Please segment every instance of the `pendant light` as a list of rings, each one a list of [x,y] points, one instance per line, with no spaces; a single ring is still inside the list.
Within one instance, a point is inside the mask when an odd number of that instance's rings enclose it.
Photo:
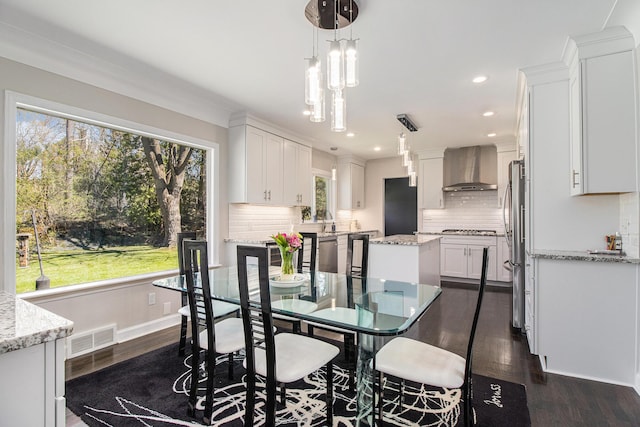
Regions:
[[[409,174],[409,187],[416,187],[417,185],[417,175],[415,171]]]
[[[398,135],[398,155],[403,155],[406,149],[406,136],[403,132]]]
[[[311,105],[311,109],[310,122],[325,122],[325,104],[324,89],[320,88],[318,90],[318,96],[315,102]]]
[[[315,55],[308,60],[305,76],[305,103],[308,105],[315,105],[319,100],[319,92],[322,87],[322,74],[320,61]]]
[[[352,31],[352,27],[350,27],[350,38],[347,40],[344,54],[345,58],[345,83],[347,87],[356,87],[359,83],[359,75],[357,44],[355,39],[353,39]],[[351,0],[349,12],[350,14],[350,21],[353,21],[353,1]]]
[[[331,130],[335,132],[342,132],[346,130],[346,102],[344,96],[344,91],[340,90],[336,90],[332,92],[331,126]]]
[[[341,43],[337,38],[337,15],[336,18],[336,27],[334,31],[334,40],[330,42],[327,57],[327,85],[330,90],[341,90],[345,88],[344,73],[344,56]]]

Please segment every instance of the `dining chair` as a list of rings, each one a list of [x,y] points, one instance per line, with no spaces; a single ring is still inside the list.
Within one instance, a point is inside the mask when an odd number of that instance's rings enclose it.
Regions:
[[[357,314],[353,306],[353,279],[358,279],[362,282],[363,290],[366,288],[366,279],[368,271],[368,259],[369,235],[361,233],[349,233],[347,237],[347,259],[346,264],[347,286],[351,288],[351,292],[348,288],[347,298],[352,300],[347,302],[349,306],[343,314],[356,318]],[[349,390],[355,390],[355,373],[357,357],[357,349],[356,334],[352,331],[311,322],[307,322],[307,334],[312,337],[315,333],[314,328],[317,328],[342,334],[343,338],[345,355],[344,359],[349,368]],[[361,242],[358,246],[355,242]],[[361,256],[356,257],[357,253]]]
[[[316,272],[317,247],[318,238],[316,233],[308,233],[304,232],[300,233],[302,237],[302,244],[297,253],[297,269],[298,273],[308,272],[311,273]],[[292,333],[301,334],[301,326],[302,320],[288,316],[278,314],[274,314],[273,317],[278,320],[291,323],[292,327]],[[305,259],[305,254],[308,253],[309,255],[308,259]]]
[[[318,243],[318,233],[301,232],[302,240],[302,245],[298,251],[297,269],[300,274],[304,271],[316,271],[316,266]],[[309,259],[305,259],[305,253],[309,253]]]
[[[326,390],[327,424],[333,426],[333,360],[339,353],[339,348],[325,342],[302,335],[283,332],[275,334],[273,326],[270,291],[267,248],[259,247],[237,246],[238,279],[245,340],[245,360],[247,393],[244,425],[253,425],[256,391],[256,375],[266,377],[266,393],[265,425],[274,427],[276,418],[276,388],[279,383],[281,404],[286,405],[286,384],[299,380],[325,366],[326,370]],[[248,265],[247,258],[257,258],[257,281],[259,288],[259,301],[250,300]]]
[[[379,350],[374,359],[374,370],[379,373],[375,388],[378,388],[378,411],[379,425],[383,424],[384,375],[390,375],[401,379],[401,402],[405,380],[447,389],[456,388],[462,388],[464,427],[474,425],[472,400],[473,396],[472,387],[472,350],[487,278],[488,248],[483,248],[483,258],[482,271],[475,311],[472,323],[466,353],[466,359],[456,354],[435,346],[408,338],[400,337],[391,340]]]
[[[178,312],[182,316],[181,321],[179,347],[179,355],[182,356],[185,354],[187,333],[188,329],[188,323],[191,315],[190,308],[188,304],[188,297],[186,293],[182,293],[182,305]],[[193,240],[196,239],[196,232],[186,231],[177,234],[177,250],[178,256],[179,274],[183,277],[185,273],[183,251],[183,244],[184,240],[189,239]],[[224,317],[234,312],[239,313],[239,306],[221,301],[213,301],[214,312],[218,318]]]
[[[206,425],[210,425],[212,421],[214,386],[214,376],[216,364],[216,354],[228,354],[228,377],[233,378],[233,357],[234,353],[244,348],[245,343],[242,319],[235,317],[225,319],[214,323],[215,315],[210,289],[207,246],[207,242],[203,240],[183,240],[183,250],[185,274],[189,304],[191,313],[192,337],[191,382],[187,412],[189,416],[195,417],[198,387],[200,375],[200,351],[204,350],[204,360],[206,368],[206,387],[203,420]]]

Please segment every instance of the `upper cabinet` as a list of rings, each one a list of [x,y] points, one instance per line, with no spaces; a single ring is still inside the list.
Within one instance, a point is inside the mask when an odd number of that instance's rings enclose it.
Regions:
[[[421,193],[421,207],[424,209],[440,209],[444,208],[444,200],[442,188],[444,184],[443,179],[444,149],[431,151],[427,153],[421,153],[420,158],[419,183],[419,190]]]
[[[364,175],[365,169],[363,161],[352,157],[339,159],[338,170],[338,209],[363,209],[365,206],[365,194]]]
[[[573,38],[564,61],[569,65],[570,130],[571,155],[570,180],[571,195],[633,192],[637,191],[636,168],[636,82],[635,55],[633,36],[623,27],[614,27],[601,32]]]
[[[312,202],[311,198],[312,178],[311,166],[312,152],[311,148],[285,139],[284,142],[284,165],[287,165],[287,171],[284,172],[284,179],[283,183],[284,189],[284,205],[311,206]]]
[[[311,181],[311,151],[309,147],[286,140],[282,137],[250,125],[243,124],[229,127],[229,156],[228,160],[229,180],[229,203],[247,203],[273,205],[310,205]]]

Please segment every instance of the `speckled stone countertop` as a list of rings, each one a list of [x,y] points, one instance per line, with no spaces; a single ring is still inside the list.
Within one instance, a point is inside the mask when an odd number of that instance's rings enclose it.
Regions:
[[[227,243],[255,244],[261,244],[274,243],[273,238],[267,237],[262,239],[258,238],[225,238],[223,242]],[[322,233],[318,233],[318,238],[324,238],[338,236],[344,236],[353,233],[362,233],[366,234],[373,233],[377,233],[379,230],[358,230],[357,232],[345,231],[328,232]]]
[[[494,237],[492,236],[500,237],[504,237],[505,234],[502,232],[497,232],[494,234],[489,234],[467,233],[462,233],[464,232],[454,234],[438,232],[426,232],[422,231],[424,232],[417,232],[414,234],[421,235],[428,235],[445,236],[443,235],[452,236],[466,236],[489,237]]]
[[[73,328],[73,322],[59,316],[5,292],[0,292],[0,354],[33,346],[46,342],[51,341],[71,335]]]
[[[399,245],[410,246],[421,246],[436,240],[439,240],[441,236],[407,235],[393,235],[391,236],[382,237],[370,240],[371,245],[372,244]]]
[[[617,263],[640,264],[640,259],[626,256],[614,255],[610,255],[590,254],[586,251],[571,251],[549,250],[537,250],[528,254],[534,258],[560,260],[600,262]]]

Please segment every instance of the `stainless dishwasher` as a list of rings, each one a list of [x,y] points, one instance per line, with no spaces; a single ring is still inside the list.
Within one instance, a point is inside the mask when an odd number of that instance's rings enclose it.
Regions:
[[[337,260],[338,253],[337,236],[329,236],[327,237],[322,237],[318,239],[318,257],[317,262],[318,264],[317,269],[320,271],[338,273],[338,258]]]

